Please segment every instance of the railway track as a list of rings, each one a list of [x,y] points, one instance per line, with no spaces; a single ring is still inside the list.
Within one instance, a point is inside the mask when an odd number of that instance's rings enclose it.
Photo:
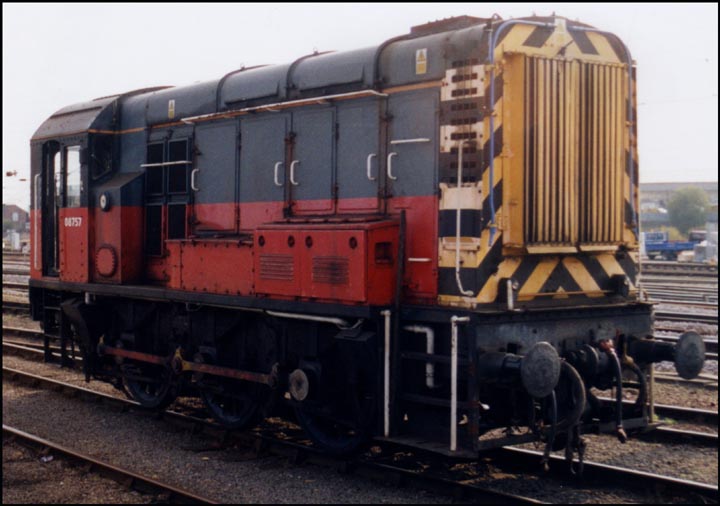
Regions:
[[[23,291],[27,292],[29,287],[27,283],[7,282],[3,281],[2,286],[4,291],[6,289],[14,290]]]
[[[690,262],[647,261],[641,261],[641,269],[643,274],[670,274],[676,276],[682,275],[687,276],[717,276],[718,270],[717,265],[713,264]]]
[[[11,439],[44,455],[48,453],[59,455],[64,459],[81,464],[86,471],[90,471],[110,478],[119,483],[133,490],[146,494],[152,494],[157,496],[157,502],[173,504],[219,504],[209,499],[189,492],[151,478],[73,450],[68,447],[7,425],[3,423],[3,438]]]
[[[647,440],[663,444],[689,443],[701,446],[705,446],[711,448],[717,448],[718,442],[718,434],[705,432],[682,430],[664,426],[660,426],[650,431],[634,435],[634,436],[643,440]]]
[[[321,453],[305,443],[306,439],[301,433],[295,438],[290,431],[283,429],[283,438],[278,439],[268,427],[257,431],[240,433],[230,432],[205,419],[173,411],[165,411],[162,417],[185,426],[190,425],[194,432],[211,431],[227,444],[237,443],[254,448],[259,452],[266,451],[290,457],[294,462],[308,461],[372,477],[380,476],[397,484],[406,484],[450,492],[455,498],[488,501],[495,503],[538,503],[534,499],[495,491],[468,482],[467,477],[461,479],[441,473],[435,475],[430,471],[418,472],[417,454],[413,457],[411,467],[396,456],[391,445],[380,453],[386,457],[360,457],[350,461],[338,459]],[[718,488],[714,486],[590,462],[584,462],[584,479],[598,483],[620,483],[635,491],[659,490],[687,497],[701,496],[717,502]],[[35,388],[44,388],[59,391],[93,402],[107,402],[124,410],[131,409],[149,413],[134,402],[55,380],[4,367],[2,377],[29,384]],[[503,448],[492,453],[493,463],[508,471],[537,474],[541,453],[517,448]],[[567,478],[567,463],[560,457],[551,455],[549,465],[551,474],[560,479]],[[567,482],[570,487],[577,482]]]
[[[540,502],[534,499],[512,494],[503,493],[476,485],[449,480],[448,478],[426,474],[420,479],[415,471],[381,462],[349,461],[335,458],[322,454],[308,445],[296,441],[279,439],[268,435],[268,430],[262,432],[230,433],[218,425],[205,419],[174,411],[164,411],[161,416],[170,421],[193,427],[193,432],[209,431],[226,445],[237,443],[253,448],[259,453],[267,451],[289,457],[296,463],[309,461],[336,468],[345,471],[353,471],[363,476],[388,478],[398,484],[410,484],[435,491],[442,491],[450,494],[454,497],[501,504],[536,504]],[[14,369],[3,367],[3,378],[21,382],[34,387],[64,392],[75,397],[93,402],[101,402],[126,410],[134,410],[157,416],[157,413],[143,408],[133,401],[105,394],[64,382],[28,373]]]
[[[3,267],[3,275],[7,274],[12,275],[20,275],[29,276],[29,269],[19,268],[7,268]]]
[[[26,315],[30,315],[30,306],[28,302],[7,301],[3,300],[3,312],[7,312],[13,314]]]
[[[718,390],[718,380],[717,376],[712,377],[708,375],[689,380],[682,378],[676,374],[663,374],[655,373],[654,377],[655,383],[660,383],[682,385],[690,386],[698,388],[702,388],[710,390]]]
[[[702,314],[673,311],[665,310],[655,311],[655,319],[661,321],[671,321],[688,322],[701,323],[711,325],[718,325],[718,315]]]

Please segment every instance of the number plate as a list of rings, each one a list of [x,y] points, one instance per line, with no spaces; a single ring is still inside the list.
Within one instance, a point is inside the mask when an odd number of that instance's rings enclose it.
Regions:
[[[64,226],[67,227],[81,227],[82,225],[82,217],[65,217],[64,220]]]

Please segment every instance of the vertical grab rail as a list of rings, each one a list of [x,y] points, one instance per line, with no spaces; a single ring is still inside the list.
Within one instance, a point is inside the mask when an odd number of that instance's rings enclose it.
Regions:
[[[36,174],[34,178],[34,185],[35,189],[34,202],[35,213],[34,222],[34,247],[33,245],[34,253],[34,266],[35,270],[39,270],[40,268],[38,260],[38,253],[39,247],[38,234],[39,224],[38,224],[40,213],[39,204],[38,206],[39,194],[40,192],[38,186],[38,182],[41,174]]]
[[[458,147],[458,166],[457,185],[456,216],[456,237],[455,248],[456,252],[455,259],[455,271],[456,283],[459,291],[462,295],[473,296],[473,292],[470,290],[464,290],[462,284],[460,276],[460,245],[461,223],[461,195],[460,195],[462,184],[463,151],[466,140],[460,140]]]
[[[300,163],[299,160],[294,160],[291,162],[290,171],[290,181],[293,186],[297,186],[300,184],[294,180],[294,174],[295,166]]]
[[[201,170],[198,168],[196,168],[191,171],[191,189],[196,192],[200,190],[199,189],[196,185],[196,180],[195,178],[196,174]]]
[[[392,158],[396,156],[397,156],[397,152],[392,152],[388,154],[387,161],[387,175],[390,180],[397,180],[397,177],[392,175]]]
[[[280,161],[275,164],[274,169],[274,184],[279,187],[283,187],[283,184],[278,181],[278,173],[280,165],[282,165],[283,161]]]
[[[368,180],[372,181],[376,181],[376,177],[372,176],[371,169],[371,167],[372,159],[377,156],[375,153],[370,153],[367,157],[366,164],[367,172],[367,176]]]
[[[390,326],[391,322],[390,320],[392,312],[389,310],[384,310],[380,312],[384,319],[384,331],[385,335],[384,346],[384,426],[384,437],[388,437],[390,432],[390,404],[389,400],[390,394],[390,334]]]
[[[457,327],[459,323],[464,323],[469,322],[470,318],[466,316],[461,318],[455,315],[451,317],[452,330],[451,335],[451,396],[450,429],[450,451],[457,451],[457,389],[458,351],[458,331]]]

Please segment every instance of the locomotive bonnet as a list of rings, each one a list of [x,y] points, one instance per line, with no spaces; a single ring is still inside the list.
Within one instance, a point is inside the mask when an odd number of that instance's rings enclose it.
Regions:
[[[316,445],[331,453],[352,453],[376,438],[458,457],[475,457],[482,449],[543,440],[548,448],[581,449],[583,431],[612,431],[624,442],[627,434],[652,422],[652,362],[672,360],[683,377],[697,376],[704,362],[704,344],[697,334],[685,333],[676,345],[654,341],[652,306],[642,299],[639,283],[636,75],[630,51],[618,36],[557,16],[508,19],[463,16],[426,24],[372,47],[344,52],[316,52],[282,65],[241,68],[212,81],[181,87],[147,88],[61,108],[41,125],[32,138],[31,309],[47,335],[81,351],[86,377],[110,382],[147,408],[163,409],[178,396],[200,396],[214,419],[228,427],[242,430],[277,412],[299,424]]]

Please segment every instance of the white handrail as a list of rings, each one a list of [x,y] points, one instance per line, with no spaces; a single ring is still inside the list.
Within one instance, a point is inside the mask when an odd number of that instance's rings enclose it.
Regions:
[[[40,177],[40,174],[36,174],[34,178],[35,193],[34,204],[35,211],[34,222],[34,266],[36,270],[40,269],[38,258],[39,243],[38,239],[39,221],[40,211],[38,203],[40,191],[38,187],[38,181]]]
[[[280,161],[276,163],[274,167],[274,184],[279,187],[283,187],[283,184],[278,181],[278,174],[279,166],[284,162]]]
[[[397,180],[397,177],[392,175],[392,158],[398,155],[397,154],[396,152],[392,152],[388,154],[387,163],[387,175],[389,179],[393,180]]]
[[[450,429],[450,451],[457,451],[457,389],[458,353],[458,332],[457,327],[458,323],[465,323],[470,321],[469,317],[464,317],[452,316],[451,319],[452,330],[451,335],[451,396]]]
[[[197,173],[201,169],[197,168],[196,168],[191,171],[191,189],[196,192],[200,190],[196,186],[195,181],[195,177]]]
[[[388,437],[390,433],[390,349],[390,334],[391,320],[390,320],[392,312],[389,310],[384,310],[380,312],[384,319],[384,331],[385,335],[384,350],[384,436]]]
[[[462,284],[460,276],[460,245],[461,223],[461,197],[462,179],[463,157],[463,150],[466,140],[460,140],[458,147],[458,168],[457,181],[456,216],[456,220],[455,265],[455,269],[456,283],[459,291],[462,295],[469,296],[473,296],[473,292],[470,290],[464,290]]]
[[[142,164],[139,166],[143,168],[152,167],[158,167],[176,165],[182,165],[191,164],[192,162],[193,161],[189,161],[185,160],[186,161],[161,162],[163,163],[152,163]]]
[[[430,138],[413,138],[415,139],[411,139],[391,140],[390,143],[392,145],[404,144],[417,143],[423,143],[430,142]]]
[[[371,164],[372,158],[378,156],[374,153],[370,153],[367,158],[366,162],[367,172],[367,178],[371,181],[377,180],[376,179],[376,178],[372,176],[371,171]]]
[[[290,181],[293,186],[297,186],[300,184],[294,180],[294,171],[295,167],[299,162],[300,164],[299,160],[294,160],[291,162],[290,171]]]

